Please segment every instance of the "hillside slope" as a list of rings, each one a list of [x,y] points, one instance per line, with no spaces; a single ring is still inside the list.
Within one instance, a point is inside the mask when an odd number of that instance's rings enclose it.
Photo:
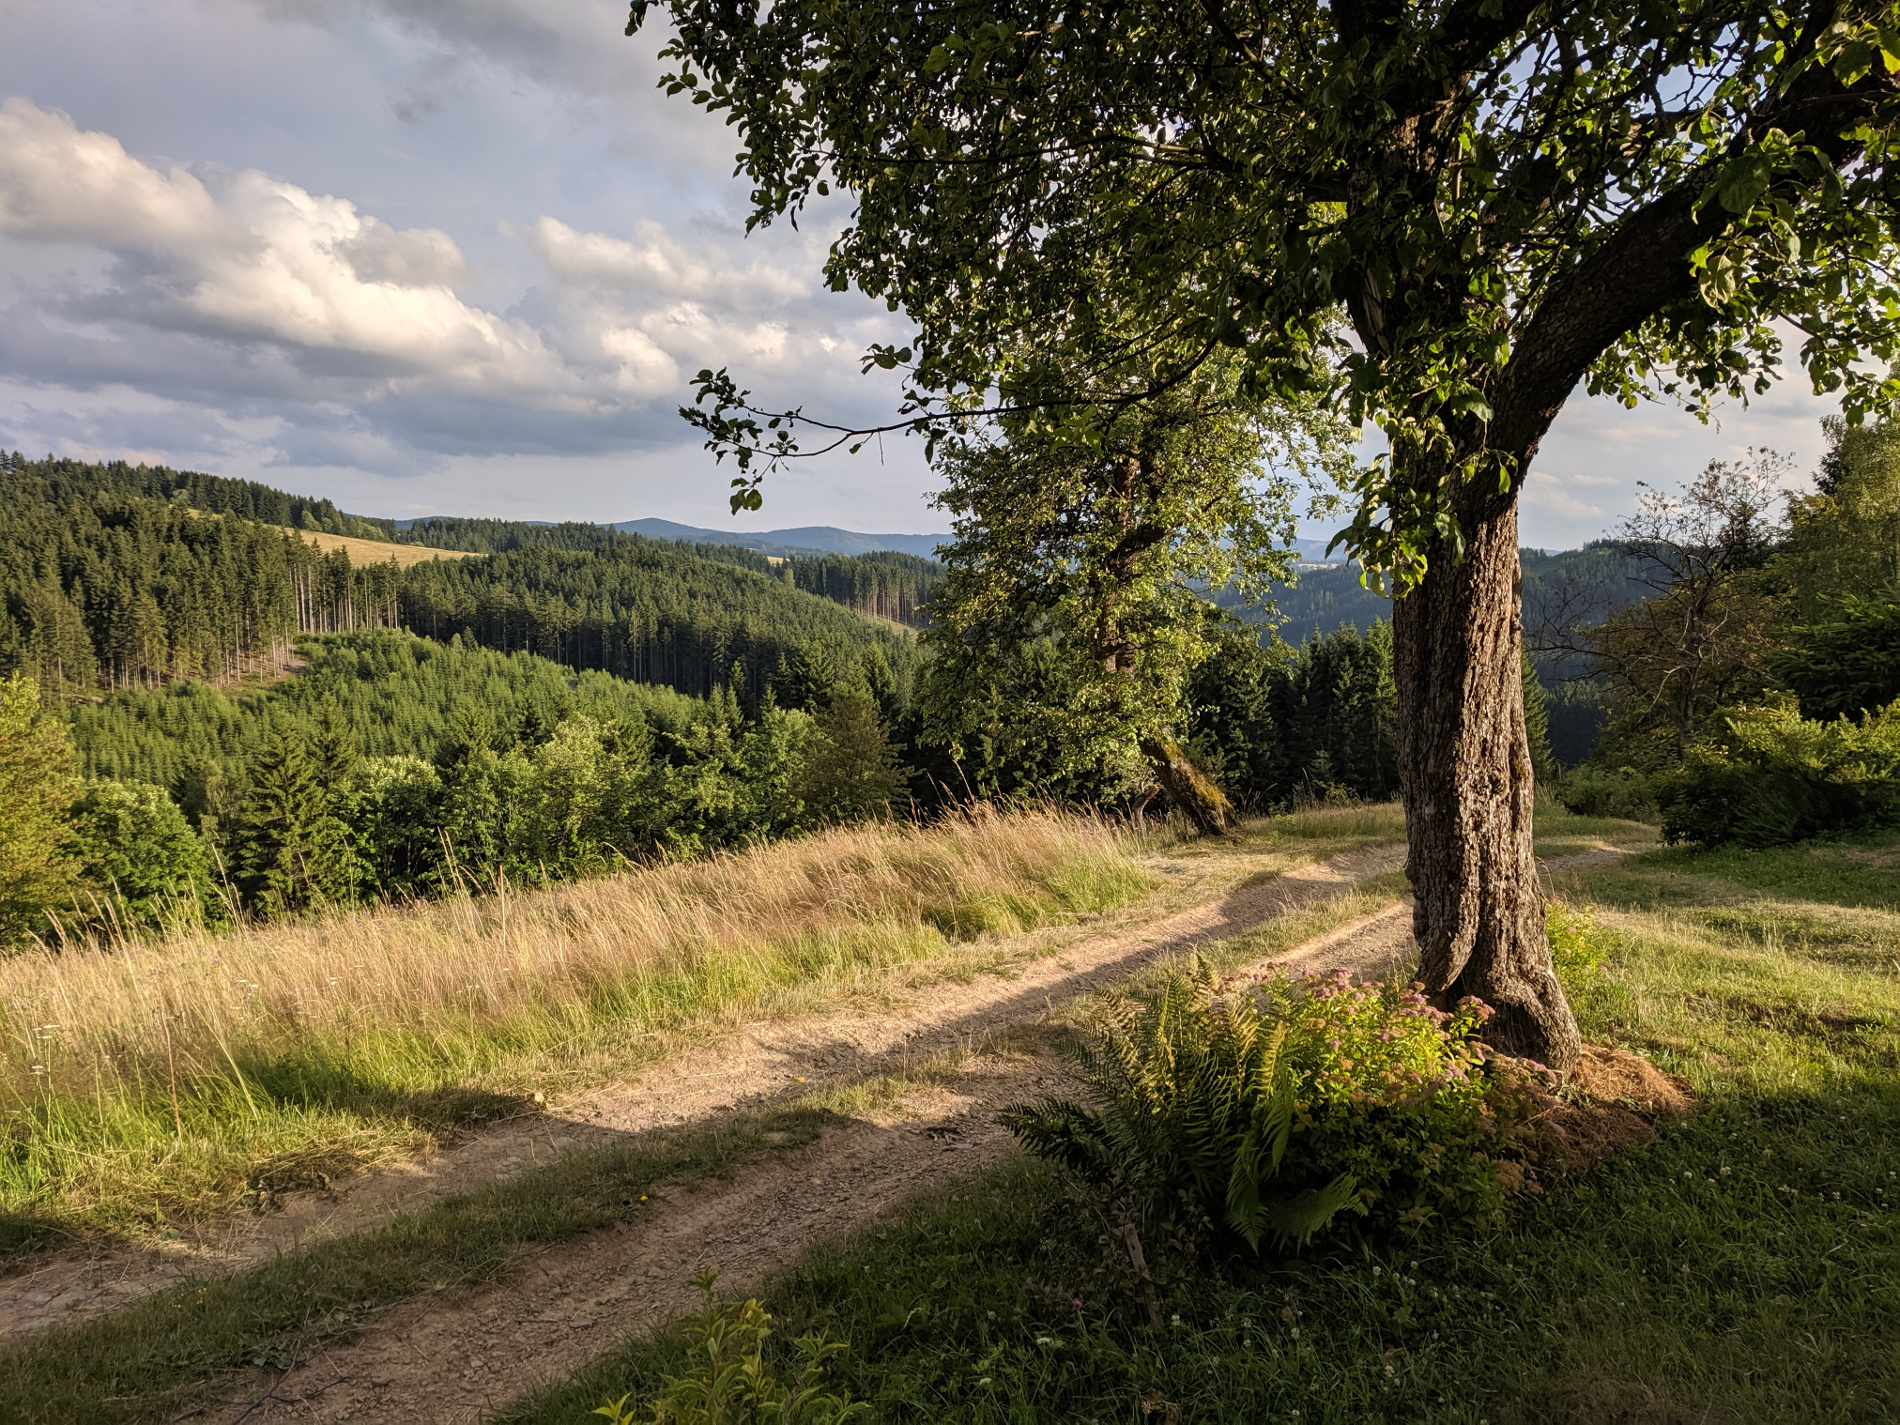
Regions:
[[[408,533],[254,483],[145,467],[7,458],[0,462],[0,675],[21,670],[66,698],[190,679],[221,685],[284,671],[298,635],[405,626],[444,640],[457,635],[504,652],[533,651],[570,665],[703,694],[730,682],[736,665],[745,691],[756,699],[782,666],[811,666],[829,680],[867,681],[889,705],[906,699],[916,652],[908,635],[876,619],[917,623],[938,567],[904,555],[773,561],[746,548],[668,545],[595,525],[530,526],[498,521],[436,521]]]
[[[886,551],[933,559],[938,546],[952,542],[949,534],[864,533],[828,526],[799,527],[758,532],[707,529],[655,518],[619,521],[610,528],[658,539],[735,545],[774,555],[815,554],[860,555]]]

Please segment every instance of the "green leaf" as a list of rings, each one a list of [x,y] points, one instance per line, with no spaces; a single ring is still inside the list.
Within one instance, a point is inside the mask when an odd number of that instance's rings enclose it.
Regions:
[[[1269,1224],[1281,1241],[1304,1246],[1314,1234],[1327,1225],[1341,1212],[1350,1208],[1363,1211],[1356,1199],[1356,1179],[1350,1174],[1337,1177],[1321,1189],[1309,1189],[1270,1208],[1266,1215]]]

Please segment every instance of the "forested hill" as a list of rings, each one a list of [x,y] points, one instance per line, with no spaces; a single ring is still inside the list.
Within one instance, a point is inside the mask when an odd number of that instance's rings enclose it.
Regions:
[[[727,684],[738,667],[748,696],[759,696],[782,662],[803,658],[861,665],[870,686],[907,701],[916,654],[911,638],[871,623],[834,603],[795,587],[786,577],[700,556],[679,547],[629,537],[591,552],[528,548],[478,559],[421,564],[407,572],[402,594],[403,623],[414,631],[439,640],[463,633],[494,649],[532,651],[578,669],[595,669],[700,695]]]
[[[1597,623],[1609,613],[1641,601],[1653,591],[1634,579],[1641,562],[1611,541],[1597,541],[1576,550],[1548,553],[1532,549],[1521,550],[1525,642],[1535,649],[1554,627]],[[1366,636],[1375,622],[1391,618],[1391,600],[1362,585],[1357,564],[1343,562],[1303,564],[1294,586],[1275,589],[1275,611],[1280,637],[1296,645],[1347,626]],[[1572,766],[1590,753],[1603,720],[1598,688],[1589,680],[1587,659],[1545,654],[1533,657],[1548,703],[1549,737],[1555,756]],[[1237,602],[1228,594],[1215,601],[1231,608]]]
[[[202,810],[210,777],[241,781],[246,768],[271,739],[274,715],[284,714],[302,725],[315,725],[326,708],[334,707],[357,752],[368,757],[432,757],[456,734],[500,741],[544,733],[572,714],[680,732],[705,715],[703,704],[664,688],[644,687],[595,673],[574,674],[551,661],[520,653],[509,655],[456,640],[444,645],[382,631],[317,639],[304,645],[308,663],[303,675],[256,691],[228,692],[190,681],[157,690],[123,690],[73,707],[68,714],[74,747],[85,775],[132,779],[167,787],[193,815]]]
[[[1580,549],[1552,553],[1531,549],[1520,550],[1527,638],[1534,642],[1539,625],[1565,608],[1597,610],[1596,617],[1639,601],[1652,591],[1633,580],[1639,562],[1610,541],[1596,541]],[[1374,621],[1391,619],[1391,600],[1363,586],[1356,563],[1302,564],[1296,585],[1274,590],[1280,636],[1296,644],[1316,633],[1329,633],[1348,623],[1365,635]],[[1218,601],[1231,606],[1231,598]]]
[[[252,481],[117,461],[97,464],[53,458],[32,462],[18,453],[0,452],[0,491],[10,504],[18,498],[33,503],[88,503],[100,496],[172,502],[203,513],[230,514],[262,523],[384,541],[398,538],[395,522],[341,512],[330,500],[292,494]]]
[[[434,516],[412,522],[396,536],[402,541],[442,549],[494,554],[533,550],[592,552],[672,545],[699,557],[782,578],[798,588],[866,614],[916,627],[925,623],[924,605],[945,571],[935,560],[893,551],[875,551],[854,555],[801,553],[780,557],[740,544],[649,536],[580,521],[546,524],[492,519]]]
[[[0,673],[25,672],[49,692],[70,695],[186,677],[221,682],[282,670],[297,634],[388,626],[398,618],[400,571],[392,564],[353,569],[345,554],[325,555],[306,539],[243,515],[205,512],[181,498],[162,499],[104,481],[66,478],[68,472],[12,463],[0,476]]]
[[[736,665],[745,690],[756,697],[785,664],[868,684],[894,705],[907,698],[916,651],[909,636],[847,610],[916,623],[937,566],[895,555],[872,561],[829,558],[776,563],[744,548],[691,549],[590,527],[599,539],[586,549],[547,545],[402,569],[393,563],[354,564],[343,550],[328,553],[252,511],[359,538],[389,536],[328,506],[251,484],[180,472],[7,458],[0,470],[0,674],[23,670],[48,691],[69,697],[188,678],[218,683],[283,671],[298,635],[405,626],[445,639],[458,634],[496,649],[538,651],[578,669],[597,668],[699,694],[727,684]]]

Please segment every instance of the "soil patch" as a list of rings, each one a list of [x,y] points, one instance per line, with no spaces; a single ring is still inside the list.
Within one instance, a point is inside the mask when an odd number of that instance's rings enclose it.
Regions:
[[[1686,1080],[1661,1070],[1639,1054],[1587,1043],[1562,1092],[1536,1120],[1545,1153],[1567,1172],[1582,1173],[1617,1153],[1655,1140],[1658,1122],[1685,1117],[1695,1108],[1694,1094]]]

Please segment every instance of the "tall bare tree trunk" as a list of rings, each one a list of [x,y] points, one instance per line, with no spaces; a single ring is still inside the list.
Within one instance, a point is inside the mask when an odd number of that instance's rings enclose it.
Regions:
[[[1394,606],[1394,629],[1401,786],[1407,813],[1408,872],[1415,894],[1414,926],[1426,990],[1448,1001],[1475,994],[1495,1010],[1484,1037],[1501,1051],[1535,1059],[1566,1073],[1580,1055],[1580,1033],[1553,971],[1532,844],[1533,780],[1521,681],[1521,587],[1515,499],[1494,497],[1466,527],[1468,545],[1462,560],[1449,545],[1433,548],[1423,582]]]

